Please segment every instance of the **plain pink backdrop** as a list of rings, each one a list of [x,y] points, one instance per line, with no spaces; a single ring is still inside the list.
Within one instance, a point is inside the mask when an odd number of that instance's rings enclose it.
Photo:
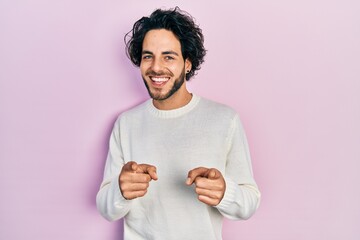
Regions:
[[[360,4],[358,0],[266,1],[155,1],[114,1],[86,0],[69,1],[27,0],[11,1],[0,1],[0,239],[42,239],[62,240],[66,239],[109,240],[122,239],[121,222],[109,223],[98,214],[95,205],[95,198],[102,176],[110,130],[117,115],[148,98],[138,71],[125,56],[122,38],[136,20],[157,8],[178,6],[192,14],[203,29],[208,52],[205,63],[197,76],[189,84],[190,90],[199,95],[230,105],[239,112],[246,129],[250,145],[255,176],[263,195],[261,205],[257,213],[248,221],[224,221],[223,240],[245,239],[250,240],[355,240],[360,239],[360,173],[360,38]]]

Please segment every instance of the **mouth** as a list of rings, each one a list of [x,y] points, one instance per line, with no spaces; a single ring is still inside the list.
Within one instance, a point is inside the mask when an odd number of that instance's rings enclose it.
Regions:
[[[155,76],[151,76],[149,77],[152,82],[153,85],[156,86],[164,86],[170,79],[170,77],[161,77]]]

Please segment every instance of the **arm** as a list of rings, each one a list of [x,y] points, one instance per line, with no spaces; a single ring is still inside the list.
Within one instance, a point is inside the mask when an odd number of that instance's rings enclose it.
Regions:
[[[221,214],[230,219],[237,220],[242,219],[246,220],[253,214],[258,207],[260,198],[260,193],[256,186],[245,184],[237,184],[231,179],[227,177],[224,178],[219,170],[212,168],[199,167],[190,171],[186,183],[188,186],[195,182],[195,190],[198,195],[198,199],[205,204],[215,207],[219,210]]]
[[[101,185],[96,199],[97,207],[103,217],[110,221],[114,221],[123,217],[130,211],[132,199],[143,196],[147,193],[147,189],[151,180],[157,180],[156,167],[146,164],[138,164],[132,161],[125,163],[120,137],[121,127],[119,118],[115,124],[110,139],[109,146],[109,150],[106,162],[103,181]]]
[[[218,169],[200,167],[189,171],[188,178],[186,182],[187,186],[195,183],[195,190],[198,195],[198,199],[204,203],[217,208],[221,214],[230,219],[249,219],[259,206],[260,198],[260,193],[253,178],[251,163],[246,137],[241,125],[239,118],[236,116],[233,120],[230,128],[228,142],[228,151],[225,172],[225,178],[223,175]]]
[[[260,198],[261,194],[257,187],[253,185],[243,184],[237,184],[232,180],[228,178],[225,178],[226,186],[226,190],[223,198],[219,204],[215,207],[219,210],[221,214],[229,219],[235,220],[239,220],[241,219],[245,220],[250,218],[254,214],[258,207],[260,202]]]
[[[110,138],[109,145],[109,149],[105,166],[104,177],[97,195],[96,200],[97,207],[101,215],[109,221],[113,221],[119,219],[123,217],[127,214],[130,209],[131,201],[125,199],[122,195],[120,190],[119,181],[119,175],[123,166],[125,163],[121,147],[120,138],[120,118],[115,123]]]
[[[230,130],[229,139],[229,147],[225,172],[226,189],[223,198],[219,204],[215,207],[219,210],[221,214],[230,219],[249,219],[255,212],[259,205],[261,195],[253,176],[250,153],[245,133],[239,118],[236,114],[233,120]]]

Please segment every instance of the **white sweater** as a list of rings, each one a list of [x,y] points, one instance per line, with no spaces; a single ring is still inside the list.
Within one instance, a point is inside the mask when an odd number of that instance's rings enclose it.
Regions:
[[[201,240],[222,239],[221,234],[223,216],[232,219],[247,219],[253,214],[259,205],[260,193],[253,178],[250,157],[246,137],[238,116],[235,111],[228,107],[194,95],[186,106],[173,110],[163,111],[154,107],[151,99],[124,113],[117,119],[112,132],[109,144],[109,151],[104,173],[104,178],[97,196],[97,206],[101,214],[110,221],[116,220],[124,217],[124,240],[150,239],[165,240]],[[225,177],[226,187],[225,195],[219,205],[212,207],[199,201],[193,187],[185,184],[188,172],[199,166],[219,169]],[[124,199],[120,191],[118,179],[122,166],[129,161],[154,165],[157,169],[158,181],[151,181],[146,196],[130,200]]]

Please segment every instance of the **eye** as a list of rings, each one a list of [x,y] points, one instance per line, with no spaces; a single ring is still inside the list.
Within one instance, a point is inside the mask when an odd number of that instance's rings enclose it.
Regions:
[[[168,60],[174,60],[174,57],[170,56],[165,56],[165,59]]]
[[[150,55],[143,55],[143,57],[141,57],[145,60],[150,59],[153,57]]]

